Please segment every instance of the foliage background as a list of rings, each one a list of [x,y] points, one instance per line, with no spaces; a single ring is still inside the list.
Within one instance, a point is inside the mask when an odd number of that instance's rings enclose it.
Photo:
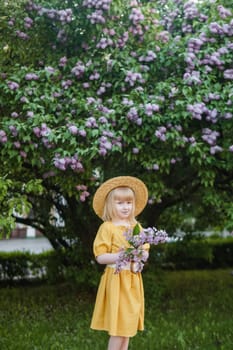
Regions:
[[[36,1],[20,1],[16,3],[1,0],[0,25],[1,50],[0,61],[0,152],[1,162],[0,177],[1,235],[11,231],[15,221],[31,225],[48,237],[54,248],[78,252],[81,264],[91,252],[91,243],[99,222],[91,208],[92,195],[103,180],[121,174],[138,176],[149,186],[150,200],[141,220],[143,224],[161,226],[172,234],[179,227],[188,230],[200,230],[207,227],[232,229],[233,218],[232,195],[233,162],[232,121],[232,81],[233,77],[232,56],[233,45],[232,41],[233,27],[231,1],[135,1],[127,2],[119,0]]]

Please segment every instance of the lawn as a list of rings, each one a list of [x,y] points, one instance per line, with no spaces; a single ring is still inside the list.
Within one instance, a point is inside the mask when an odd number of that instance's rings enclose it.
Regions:
[[[212,350],[216,349],[227,350],[233,350],[233,277],[231,269],[219,270],[181,271],[154,271],[150,268],[144,274],[144,281],[146,305],[145,331],[140,333],[131,340],[129,350],[141,349],[146,350],[171,350],[175,349],[182,350]],[[31,285],[4,287],[0,287],[0,350],[105,350],[108,337],[105,333],[90,330],[89,326],[95,298],[95,291],[81,289],[69,284],[45,285]]]

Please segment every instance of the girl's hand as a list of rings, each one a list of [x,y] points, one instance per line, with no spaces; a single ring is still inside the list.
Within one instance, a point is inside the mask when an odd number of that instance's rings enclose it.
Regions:
[[[96,261],[100,264],[112,264],[116,263],[117,259],[118,260],[120,253],[121,252],[116,252],[118,253],[108,253],[102,254],[96,257]]]

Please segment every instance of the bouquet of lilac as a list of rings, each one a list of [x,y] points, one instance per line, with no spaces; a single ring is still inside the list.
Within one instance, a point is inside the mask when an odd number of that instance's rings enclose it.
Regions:
[[[148,255],[142,247],[145,243],[149,243],[151,245],[155,245],[166,242],[168,237],[167,233],[163,230],[158,230],[154,227],[149,227],[145,229],[140,228],[139,224],[136,224],[133,229],[130,229],[125,232],[124,235],[127,241],[130,243],[131,247],[123,249],[120,253],[119,257],[116,262],[116,268],[115,273],[119,273],[126,265],[130,264],[131,270],[133,273],[141,272],[147,259]]]

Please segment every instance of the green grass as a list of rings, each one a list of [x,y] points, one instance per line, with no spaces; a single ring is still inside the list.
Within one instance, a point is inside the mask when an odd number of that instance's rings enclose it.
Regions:
[[[129,350],[141,349],[146,350],[171,350],[175,349],[182,350],[212,350],[216,349],[227,350],[233,350],[233,277],[230,270],[190,271],[157,271],[153,272],[150,267],[144,274],[144,281],[146,304],[145,331],[141,332],[131,340]],[[0,350],[105,350],[108,338],[107,333],[90,330],[89,326],[95,299],[95,292],[86,291],[64,284],[57,285],[37,285],[0,288]]]

